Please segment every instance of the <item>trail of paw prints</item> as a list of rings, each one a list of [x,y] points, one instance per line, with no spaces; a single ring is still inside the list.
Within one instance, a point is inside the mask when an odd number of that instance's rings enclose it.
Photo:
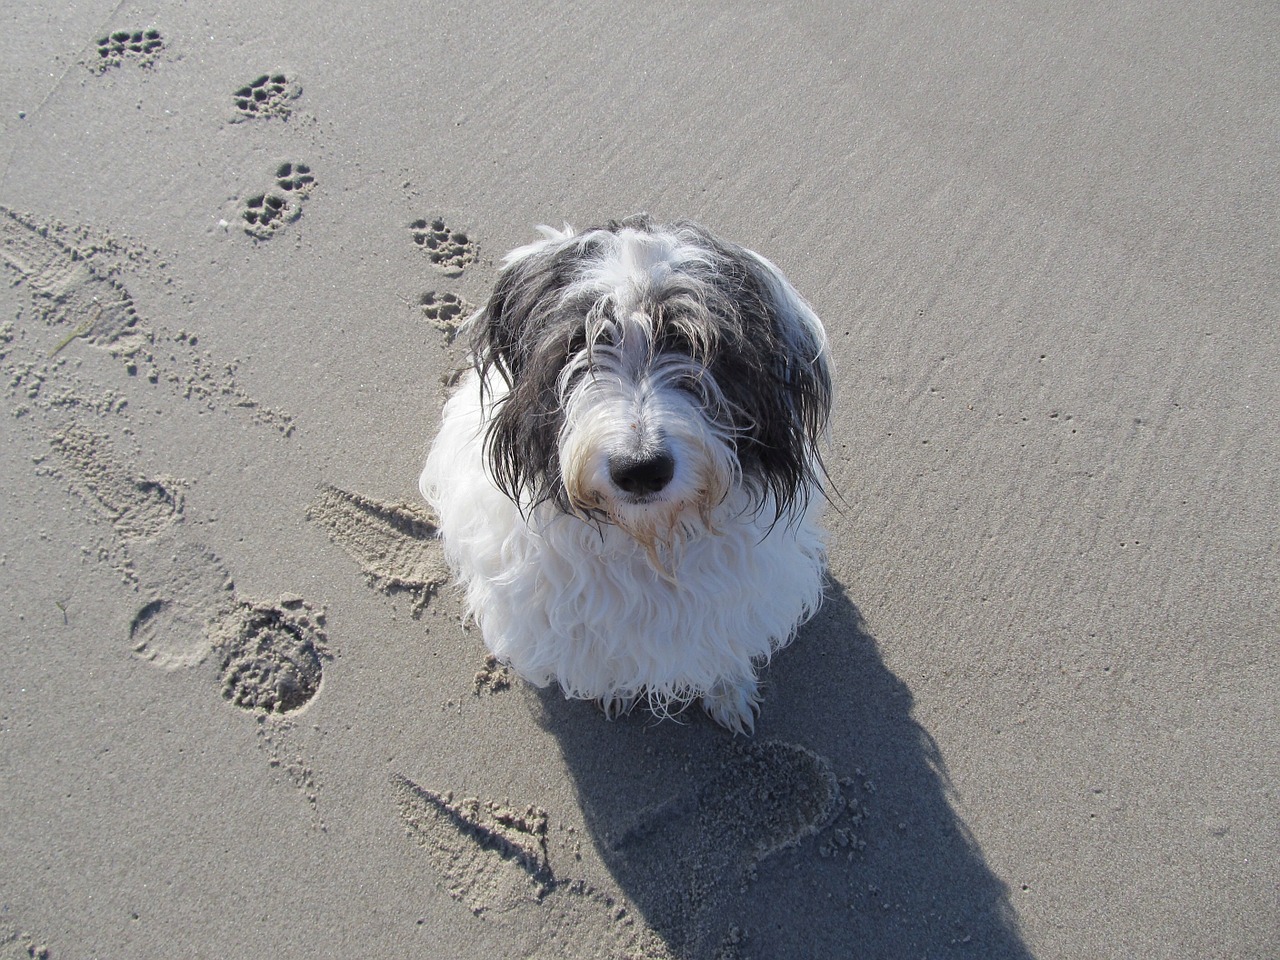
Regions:
[[[588,944],[594,955],[652,960],[671,960],[671,954],[620,894],[598,888],[584,879],[558,877],[548,849],[548,817],[546,811],[534,805],[519,807],[472,797],[455,800],[451,793],[437,793],[397,774],[392,780],[395,801],[407,834],[425,851],[447,892],[480,919],[500,925],[523,956],[552,960],[579,952]]]
[[[98,75],[129,61],[144,69],[152,68],[166,47],[159,31],[153,28],[144,30],[123,30],[114,32],[98,39],[96,46],[96,54],[86,65]]]
[[[292,104],[302,93],[301,87],[284,73],[264,74],[235,91],[232,96],[235,112],[232,122],[240,122],[257,119],[289,119],[292,113]]]
[[[438,218],[431,220],[419,219],[409,225],[412,241],[424,250],[430,263],[447,276],[457,276],[477,259],[477,247],[465,232],[449,228],[443,219]]]
[[[306,517],[326,528],[331,539],[357,562],[370,583],[387,594],[408,593],[412,599],[414,616],[420,615],[439,588],[451,579],[444,560],[435,519],[425,509],[401,503],[388,503],[326,485],[307,510]]]
[[[273,187],[262,193],[251,195],[246,201],[241,215],[246,233],[255,239],[264,240],[270,239],[282,227],[298,220],[302,212],[302,203],[315,187],[315,178],[309,165],[287,161],[280,164],[276,170]]]
[[[475,312],[475,307],[460,296],[451,292],[430,290],[421,295],[418,302],[420,318],[445,335],[446,343],[452,343],[464,321]]]
[[[240,412],[287,435],[292,431],[293,417],[265,406],[238,387],[236,363],[220,361],[199,348],[196,334],[154,328],[144,321],[121,277],[128,272],[148,269],[150,254],[112,239],[95,238],[91,231],[42,222],[0,206],[0,261],[25,300],[17,319],[0,324],[0,372],[4,372],[15,416],[94,417],[121,409],[125,401],[117,391],[80,382],[66,361],[83,343],[104,351],[117,360],[129,376],[165,386],[187,400],[199,401],[208,409]]]

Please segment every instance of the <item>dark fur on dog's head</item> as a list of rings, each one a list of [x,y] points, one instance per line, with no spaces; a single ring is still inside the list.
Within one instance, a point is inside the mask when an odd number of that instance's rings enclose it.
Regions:
[[[472,358],[484,384],[499,376],[509,390],[496,401],[486,441],[491,472],[502,490],[523,507],[549,500],[568,510],[559,455],[569,377],[591,376],[597,357],[614,348],[623,328],[642,330],[649,369],[675,357],[684,372],[672,382],[695,397],[709,429],[726,438],[736,456],[737,474],[758,505],[787,515],[821,486],[823,471],[818,445],[827,425],[832,389],[825,335],[816,317],[773,264],[687,220],[659,226],[642,215],[578,233],[557,234],[511,254],[488,301],[470,325]]]

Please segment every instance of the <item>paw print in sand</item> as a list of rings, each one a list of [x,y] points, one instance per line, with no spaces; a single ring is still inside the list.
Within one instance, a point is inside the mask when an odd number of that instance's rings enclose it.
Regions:
[[[118,31],[97,40],[97,60],[89,66],[100,73],[129,59],[137,61],[140,66],[151,67],[164,48],[163,38],[158,30],[149,29],[144,31]]]
[[[422,317],[435,328],[445,334],[447,341],[452,342],[456,335],[460,326],[475,309],[469,302],[455,294],[447,292],[428,291],[421,296],[419,303]]]
[[[281,72],[259,77],[249,84],[236,90],[233,95],[237,113],[236,120],[240,121],[258,118],[278,117],[286,120],[291,112],[290,102],[301,94],[301,89]]]
[[[421,219],[409,224],[413,242],[425,249],[431,262],[447,275],[460,274],[464,268],[476,260],[476,247],[464,232],[450,230],[440,218],[429,221]]]
[[[275,188],[268,192],[251,196],[247,201],[242,215],[245,222],[245,232],[258,239],[268,239],[284,224],[295,221],[301,214],[301,203],[314,187],[315,180],[309,166],[300,163],[284,162],[276,171]]]

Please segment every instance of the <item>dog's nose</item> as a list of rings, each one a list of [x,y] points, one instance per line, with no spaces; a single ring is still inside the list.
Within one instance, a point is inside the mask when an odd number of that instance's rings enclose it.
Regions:
[[[663,451],[655,454],[640,456],[618,455],[610,457],[608,466],[613,483],[621,490],[634,496],[643,496],[655,493],[663,489],[671,480],[674,474],[675,462],[671,456]]]

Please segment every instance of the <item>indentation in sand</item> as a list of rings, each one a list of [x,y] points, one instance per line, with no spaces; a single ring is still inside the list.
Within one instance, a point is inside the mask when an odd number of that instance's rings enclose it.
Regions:
[[[128,60],[144,68],[152,67],[164,49],[164,41],[159,31],[153,28],[144,30],[120,30],[98,39],[96,46],[96,56],[87,64],[95,73],[101,73]]]
[[[29,934],[4,924],[0,929],[0,960],[50,960],[51,954],[48,947],[34,938]]]
[[[542,901],[555,881],[546,855],[547,814],[533,805],[519,810],[469,797],[455,802],[450,794],[439,794],[398,775],[392,780],[400,815],[410,834],[431,851],[452,896],[466,904],[477,915],[495,906],[509,906],[518,900]]]
[[[452,343],[462,323],[475,311],[475,307],[463,298],[451,292],[439,292],[432,290],[421,295],[419,305],[422,318],[445,335],[447,342]]]
[[[534,923],[540,940],[531,956],[564,956],[568,944],[595,944],[601,956],[732,956],[740,946],[741,931],[725,929],[721,903],[749,883],[761,861],[799,843],[832,823],[845,806],[840,787],[828,761],[803,746],[777,740],[731,746],[714,773],[705,781],[642,812],[628,829],[607,843],[613,860],[633,875],[649,877],[643,918],[621,893],[606,891],[579,878],[563,878],[554,867],[555,862],[576,862],[571,843],[558,850],[545,813],[537,807],[515,808],[471,798],[462,801],[427,789],[400,775],[392,779],[395,801],[410,835],[427,851],[449,892],[476,914],[509,922],[514,934]],[[524,912],[536,905],[536,918]]]
[[[301,95],[301,87],[284,73],[279,72],[271,74],[263,74],[232,93],[236,114],[233,123],[253,119],[288,119],[292,111],[292,101]]]
[[[277,167],[272,188],[262,193],[251,195],[246,201],[241,214],[245,232],[256,239],[263,240],[270,239],[281,227],[300,218],[302,211],[302,203],[315,187],[315,178],[308,164],[285,161]]]
[[[188,331],[152,330],[139,316],[133,297],[118,277],[127,271],[138,271],[148,266],[149,255],[109,237],[97,238],[86,228],[69,229],[55,223],[42,223],[0,205],[0,262],[16,277],[15,284],[26,296],[30,309],[20,313],[21,326],[5,324],[2,362],[19,415],[34,410],[69,412],[72,417],[116,411],[123,401],[108,391],[100,398],[78,381],[64,363],[82,340],[120,360],[129,376],[144,376],[150,383],[167,385],[184,399],[202,401],[207,408],[245,411],[254,421],[275,427],[286,435],[292,431],[292,416],[263,406],[236,384],[236,363],[217,360],[197,348],[198,338]]]
[[[303,707],[315,696],[321,685],[324,660],[328,658],[327,639],[323,630],[324,615],[297,597],[283,597],[276,603],[238,603],[212,625],[213,644],[221,653],[220,671],[224,698],[246,710],[285,714]]]
[[[465,267],[476,261],[477,251],[475,243],[463,232],[449,228],[441,218],[431,220],[419,219],[409,225],[412,241],[424,249],[430,262],[447,275],[454,276],[462,273]]]
[[[360,564],[361,569],[375,586],[387,593],[408,592],[413,598],[413,613],[419,614],[442,584],[448,583],[450,577],[438,538],[435,518],[423,508],[400,503],[383,502],[332,486],[325,486],[306,512],[307,518],[324,526],[332,539]]]
[[[731,745],[727,756],[707,781],[640,812],[633,822],[605,840],[613,858],[637,876],[667,878],[646,903],[648,915],[680,955],[701,956],[711,953],[725,936],[718,905],[747,888],[762,861],[824,829],[841,813],[845,802],[830,762],[803,746],[772,739],[751,743]]]
[[[53,357],[72,339],[79,337],[118,356],[128,357],[152,343],[152,333],[140,323],[132,297],[120,281],[97,270],[83,252],[65,242],[52,229],[0,206],[0,256],[26,285],[42,319],[48,324],[67,326],[64,338],[50,342],[48,356]]]
[[[133,474],[113,456],[110,440],[78,426],[70,426],[50,437],[51,447],[58,457],[55,467],[99,514],[111,522],[120,536],[127,542],[157,535],[180,518],[183,507],[181,482],[171,478],[147,478]]]
[[[217,556],[201,545],[184,542],[177,537],[165,536],[132,548],[132,561],[137,573],[139,592],[143,600],[128,629],[134,655],[167,669],[197,666],[208,656],[213,642],[211,632],[215,623],[229,612],[235,603],[231,577]]]
[[[513,675],[510,669],[498,661],[497,657],[492,654],[485,654],[482,668],[476,672],[473,682],[473,692],[478,695],[484,692],[494,694],[502,692],[511,688],[513,680]]]

